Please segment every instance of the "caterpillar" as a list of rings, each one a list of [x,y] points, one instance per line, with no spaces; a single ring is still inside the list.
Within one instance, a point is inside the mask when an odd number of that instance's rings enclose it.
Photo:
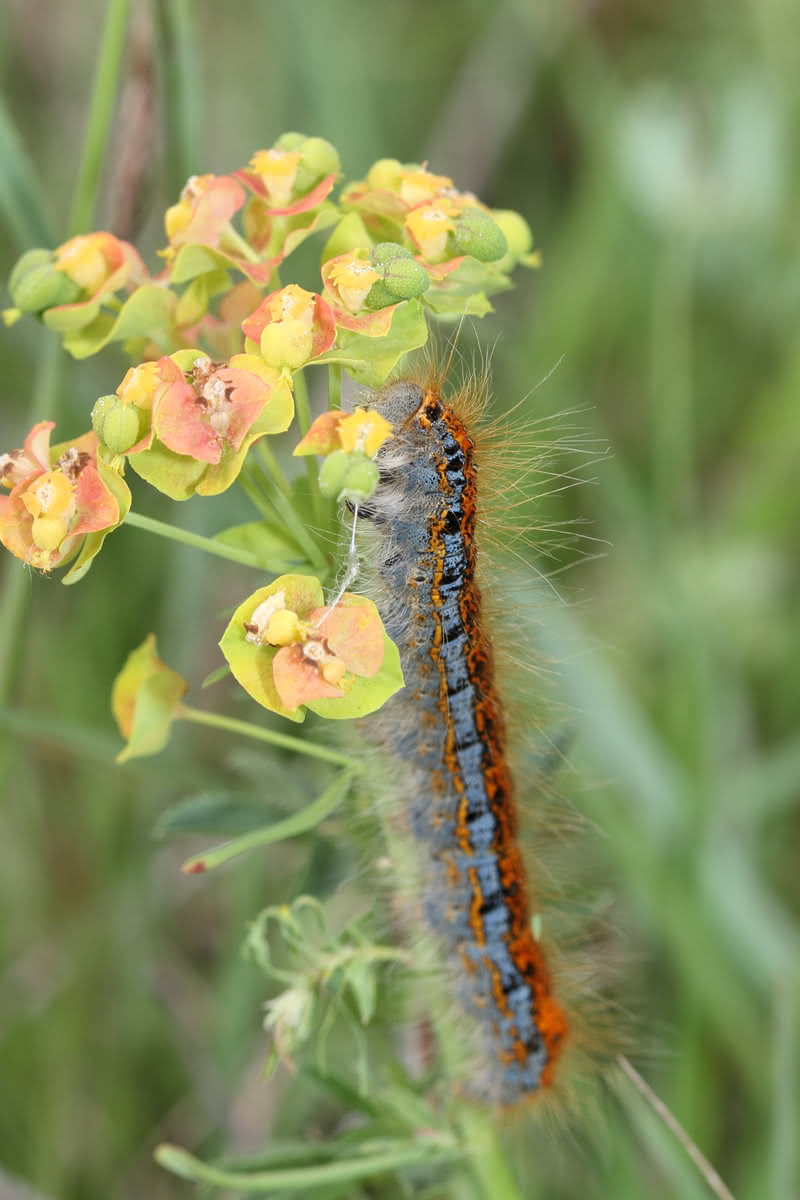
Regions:
[[[357,509],[359,519],[374,530],[365,555],[373,557],[377,602],[388,633],[400,650],[406,685],[371,722],[368,736],[384,748],[406,782],[408,823],[418,851],[426,855],[424,915],[450,964],[462,1010],[478,1024],[486,1064],[476,1090],[498,1106],[514,1105],[549,1085],[567,1032],[567,1020],[554,995],[545,955],[532,930],[530,901],[518,839],[514,784],[508,762],[506,724],[496,684],[492,645],[485,624],[477,571],[478,468],[474,443],[463,416],[443,399],[440,381],[424,384],[407,379],[389,383],[368,403],[392,424],[393,432],[378,454],[379,482],[374,495]]]

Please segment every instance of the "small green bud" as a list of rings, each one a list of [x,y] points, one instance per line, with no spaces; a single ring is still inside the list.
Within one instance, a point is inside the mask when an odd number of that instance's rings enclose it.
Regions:
[[[319,481],[320,491],[323,496],[329,498],[338,496],[343,486],[351,464],[352,455],[342,450],[333,452],[324,459],[319,472]]]
[[[43,248],[37,248],[25,252],[18,260],[12,270],[8,282],[8,291],[13,294],[23,276],[35,267],[50,264],[53,260],[53,255],[51,251]]]
[[[503,257],[508,249],[506,238],[502,230],[489,214],[478,208],[468,207],[463,209],[456,219],[452,238],[457,253],[471,256],[481,262],[493,262]]]
[[[39,313],[54,306],[70,303],[81,295],[81,288],[63,272],[48,263],[42,263],[37,266],[33,266],[20,276],[12,293],[14,303],[22,312]]]
[[[100,442],[116,454],[123,455],[142,438],[147,431],[148,414],[138,409],[133,405],[127,404],[117,395],[107,395],[98,399],[92,410],[91,418],[93,428]]]
[[[394,304],[398,303],[398,297],[393,295],[383,280],[378,280],[373,284],[364,301],[364,307],[369,310],[376,311]]]
[[[372,259],[376,266],[383,274],[383,279],[373,285],[365,300],[365,306],[373,311],[398,302],[421,295],[429,287],[430,279],[426,269],[414,259],[411,251],[401,244],[390,242],[376,244],[371,253]]]
[[[391,158],[377,160],[370,169],[365,180],[370,189],[394,191],[398,189],[401,176],[404,169],[402,164],[399,160]]]
[[[322,178],[340,170],[340,162],[338,153],[332,145],[323,138],[303,138],[301,143],[293,148],[301,153],[302,157],[296,173],[295,187],[298,192],[303,193],[312,189]]]
[[[343,486],[337,498],[341,501],[348,500],[353,503],[360,503],[370,498],[376,489],[379,479],[379,470],[377,464],[366,456],[360,453],[350,454],[351,464],[345,477]]]
[[[506,238],[509,257],[513,263],[518,262],[522,257],[530,252],[533,244],[533,236],[530,228],[526,221],[519,213],[512,210],[495,210],[492,215],[495,222]]]
[[[120,402],[120,397],[114,394],[99,397],[91,411],[91,421],[92,427],[99,440],[102,440],[102,429],[106,416],[114,406]]]
[[[397,257],[386,266],[384,277],[385,286],[396,299],[410,299],[420,295],[427,290],[430,284],[430,277],[424,267],[409,255],[409,257]]]
[[[399,258],[405,258],[409,259],[413,257],[411,251],[406,247],[401,244],[394,242],[383,242],[375,244],[371,252],[371,256],[376,266],[382,266],[391,262]]]
[[[275,143],[275,149],[286,151],[296,151],[301,149],[304,143],[308,140],[304,134],[293,132],[288,132],[281,135]]]
[[[298,148],[301,152],[303,165],[319,178],[339,172],[341,165],[339,155],[334,146],[324,138],[312,137],[307,139]]]

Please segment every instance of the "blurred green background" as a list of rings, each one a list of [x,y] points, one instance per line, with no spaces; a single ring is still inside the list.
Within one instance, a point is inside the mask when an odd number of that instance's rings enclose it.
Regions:
[[[527,405],[538,416],[579,409],[572,421],[611,453],[583,474],[592,481],[548,500],[547,518],[582,522],[587,541],[559,585],[569,605],[546,604],[536,618],[578,733],[566,789],[593,826],[583,844],[623,931],[629,963],[616,983],[635,1061],[741,1200],[796,1200],[798,949],[800,386],[797,127],[800,114],[800,39],[792,0],[474,0],[305,0],[243,0],[235,5],[166,0],[133,6],[125,79],[94,223],[136,241],[152,264],[163,211],[190,172],[230,171],[289,128],[330,138],[353,179],[380,156],[425,161],[492,205],[519,209],[531,223],[544,259],[474,332],[492,350],[495,394],[510,407],[560,364]],[[193,840],[153,841],[152,829],[163,807],[203,789],[259,798],[279,777],[288,806],[309,797],[314,777],[217,734],[180,729],[162,757],[114,768],[118,740],[107,705],[111,681],[128,651],[155,629],[163,657],[196,685],[216,664],[222,612],[253,586],[251,574],[129,529],[113,536],[88,578],[71,590],[3,558],[2,633],[15,630],[13,608],[24,603],[23,633],[5,644],[0,859],[0,1197],[85,1200],[181,1197],[192,1190],[151,1163],[152,1146],[166,1137],[203,1152],[254,1150],[271,1131],[306,1133],[325,1117],[262,1079],[264,979],[239,956],[245,922],[263,906],[347,874],[345,823],[328,839],[300,839],[200,881],[178,873]],[[54,244],[63,240],[106,5],[100,1],[3,0],[1,149],[18,130],[42,193]],[[701,1197],[709,1194],[695,1173],[664,1148],[645,1113],[609,1101],[601,1130],[527,1164],[530,1197]],[[113,348],[86,364],[58,363],[44,331],[29,319],[2,335],[2,447],[18,446],[34,415],[54,400],[63,437],[84,429],[94,397],[115,388],[125,364]],[[248,514],[239,497],[161,507],[139,486],[137,508],[209,533]],[[36,211],[9,223],[5,207],[0,232],[2,275],[25,246],[42,242]],[[207,701],[253,720],[255,706],[223,684]]]

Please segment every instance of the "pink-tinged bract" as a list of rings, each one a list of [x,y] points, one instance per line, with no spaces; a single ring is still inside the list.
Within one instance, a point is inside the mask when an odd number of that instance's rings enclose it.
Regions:
[[[376,609],[362,598],[347,594],[335,608],[323,607],[314,610],[310,615],[310,621],[318,626],[333,653],[344,662],[348,672],[365,677],[373,677],[380,669],[384,656],[384,642],[382,622]]]
[[[33,463],[33,469],[18,480],[8,496],[0,496],[0,541],[14,555],[37,569],[50,570],[79,555],[78,560],[63,582],[73,582],[84,574],[107,534],[122,522],[130,506],[130,493],[119,472],[97,459],[97,437],[91,432],[50,449],[49,440],[54,424],[43,421],[33,428],[26,439],[23,454],[26,467]],[[11,454],[12,461],[21,462]]]
[[[375,606],[367,598],[346,593],[334,610],[324,606],[321,583],[311,576],[284,575],[247,598],[235,612],[219,645],[236,679],[260,705],[298,722],[304,719],[306,707],[328,718],[350,719],[376,710],[403,684],[398,652],[385,633]],[[292,644],[273,645],[267,640],[275,612],[286,609],[297,615],[298,622]],[[259,626],[259,614],[263,614],[263,627]]]

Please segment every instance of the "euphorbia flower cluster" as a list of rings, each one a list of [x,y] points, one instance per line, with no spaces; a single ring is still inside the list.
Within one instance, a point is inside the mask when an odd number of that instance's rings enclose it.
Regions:
[[[332,347],[336,336],[335,318],[332,309],[320,295],[310,292],[295,283],[269,294],[241,325],[248,341],[248,349],[258,348],[265,362],[273,366],[295,370],[323,354]]]
[[[367,597],[345,593],[334,607],[325,606],[320,582],[311,576],[285,575],[248,597],[234,613],[220,644],[235,678],[261,705],[296,721],[303,720],[306,707],[322,716],[344,718],[361,716],[381,706],[403,683],[396,647],[387,638],[377,609]]]
[[[119,474],[98,460],[96,436],[90,432],[79,438],[51,449],[49,444],[54,422],[40,422],[29,432],[23,448],[0,456],[0,481],[11,489],[9,496],[0,497],[0,541],[16,556],[32,566],[47,571],[65,563],[81,551],[80,558],[66,580],[71,582],[86,570],[91,560],[99,550],[105,535],[120,524],[130,507],[130,493]]]
[[[338,502],[356,503],[367,499],[373,493],[378,481],[378,469],[374,461],[375,456],[391,432],[392,426],[383,416],[374,410],[359,409],[349,414],[339,411],[331,411],[321,414],[313,423],[308,432],[294,450],[295,457],[313,454],[325,457],[319,476],[320,488],[324,495],[335,497]]]
[[[0,539],[15,555],[46,571],[75,559],[65,582],[85,573],[105,536],[126,518],[132,498],[123,477],[126,467],[173,500],[218,494],[240,479],[259,516],[217,536],[229,556],[261,564],[275,574],[294,569],[242,603],[221,643],[235,676],[260,703],[298,721],[309,707],[325,716],[355,716],[377,707],[402,683],[397,657],[369,600],[347,593],[332,607],[324,605],[322,579],[336,571],[330,549],[335,523],[334,503],[367,501],[378,481],[377,454],[391,426],[369,407],[340,411],[341,370],[357,383],[379,388],[407,354],[427,343],[430,320],[488,313],[490,294],[511,286],[509,274],[517,264],[535,265],[529,228],[518,214],[490,210],[477,197],[422,165],[383,158],[335,195],[341,167],[336,149],[324,139],[289,132],[225,175],[193,175],[165,214],[166,245],[152,274],[133,246],[102,230],[73,237],[54,249],[35,249],[22,256],[8,281],[13,306],[4,313],[8,325],[27,312],[61,336],[65,348],[77,359],[94,354],[113,341],[123,346],[132,365],[114,391],[98,398],[91,413],[93,431],[49,450],[50,421],[34,426],[21,449],[0,457],[0,470],[10,494],[0,501]],[[293,438],[295,456],[319,455],[323,462],[296,480],[285,477],[282,455],[262,440],[290,429],[296,398],[301,429]],[[296,247],[322,232],[318,277],[307,286],[279,277]],[[312,421],[303,371],[327,366],[332,407]]]
[[[188,349],[129,370],[114,396],[102,397],[93,410],[93,423],[100,439],[113,454],[127,454],[136,473],[173,499],[184,499],[193,494],[213,495],[226,489],[238,475],[249,446],[262,436],[287,430],[293,418],[291,379],[257,355],[235,354],[227,363],[215,363],[200,351]]]

